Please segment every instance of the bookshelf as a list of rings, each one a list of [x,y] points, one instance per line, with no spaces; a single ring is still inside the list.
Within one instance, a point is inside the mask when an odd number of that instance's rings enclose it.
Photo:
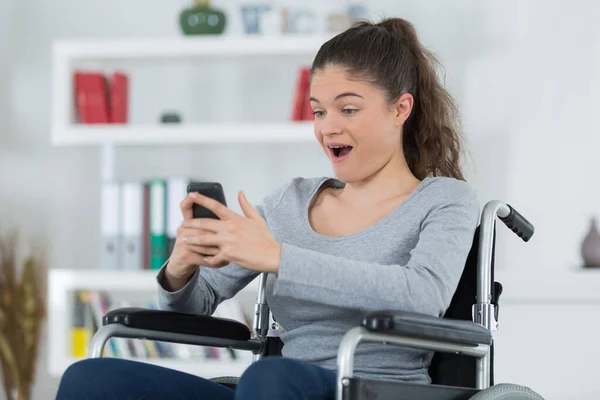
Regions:
[[[50,269],[49,273],[48,286],[48,336],[49,344],[48,369],[52,376],[60,377],[67,367],[79,359],[70,355],[70,346],[71,328],[73,320],[73,294],[78,290],[88,290],[112,292],[123,292],[139,298],[153,300],[156,296],[157,285],[155,279],[157,271],[153,270],[99,270]],[[196,359],[186,360],[152,357],[143,358],[123,357],[179,370],[204,377],[227,376],[225,375],[239,376],[252,361],[252,354],[248,352],[243,352],[238,360],[233,361],[227,360]],[[258,287],[258,279],[256,279],[227,302],[238,301],[246,308],[250,307],[256,298]]]

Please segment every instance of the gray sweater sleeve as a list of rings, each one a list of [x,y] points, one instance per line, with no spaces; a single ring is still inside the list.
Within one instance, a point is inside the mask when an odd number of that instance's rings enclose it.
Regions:
[[[422,208],[432,207],[423,222],[416,247],[410,250],[410,259],[406,265],[388,265],[352,260],[303,248],[287,243],[283,244],[279,272],[274,289],[276,295],[302,299],[332,306],[370,311],[389,309],[395,309],[441,316],[448,306],[458,283],[470,249],[479,217],[479,205],[473,191],[458,190],[445,194],[443,199],[430,196],[434,204],[418,204]],[[357,252],[371,252],[372,248],[369,243],[364,243],[364,248],[352,249]],[[382,235],[395,235],[392,227],[387,231],[381,231]]]
[[[216,269],[201,266],[193,275],[188,283],[178,291],[172,292],[165,289],[163,285],[165,270],[168,260],[159,271],[157,275],[158,291],[158,309],[197,314],[212,315],[221,302],[233,297],[260,274],[243,268],[234,264],[230,264],[224,267]],[[281,187],[265,199],[261,205],[256,206],[257,211],[265,218],[270,210],[279,203],[287,185]]]
[[[169,292],[163,286],[165,264],[157,274],[158,288],[158,303],[159,309],[186,313],[212,315],[219,304],[223,301],[231,298],[253,280],[257,274],[252,271],[244,269],[236,265],[231,264],[219,269],[200,267],[193,275],[189,282],[181,289],[175,292]]]

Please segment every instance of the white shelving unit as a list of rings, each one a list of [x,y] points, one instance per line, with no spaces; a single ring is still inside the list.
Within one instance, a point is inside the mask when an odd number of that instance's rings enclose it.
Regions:
[[[72,324],[72,294],[78,290],[94,290],[112,292],[126,292],[142,298],[152,298],[157,289],[156,276],[157,271],[153,270],[130,271],[126,270],[91,270],[51,269],[49,273],[48,286],[48,303],[49,349],[48,366],[50,374],[57,377],[61,376],[65,369],[78,359],[70,356],[70,331]],[[247,357],[243,357],[238,361],[214,361],[210,360],[190,361],[180,361],[171,359],[153,358],[136,358],[136,360],[179,370],[203,377],[225,376],[230,375],[238,377],[251,362],[251,353],[248,352]],[[235,297],[246,303],[256,298],[258,287],[258,279],[255,279]]]

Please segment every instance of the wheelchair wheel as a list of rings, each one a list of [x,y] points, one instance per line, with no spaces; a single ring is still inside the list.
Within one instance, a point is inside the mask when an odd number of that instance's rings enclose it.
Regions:
[[[490,388],[483,390],[470,398],[470,400],[543,400],[545,399],[529,388],[521,385],[503,383],[492,386]]]

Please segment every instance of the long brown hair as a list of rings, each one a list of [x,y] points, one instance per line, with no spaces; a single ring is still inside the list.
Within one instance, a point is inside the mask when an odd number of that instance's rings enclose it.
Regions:
[[[387,18],[378,23],[363,21],[357,23],[347,30],[337,35],[322,45],[313,61],[311,74],[330,65],[343,67],[351,78],[364,80],[387,92],[387,100],[392,104],[404,93],[410,93],[414,99],[413,109],[403,128],[403,151],[408,165],[412,173],[420,180],[428,176],[446,176],[465,180],[460,164],[461,140],[457,107],[453,99],[438,78],[436,68],[439,64],[437,58],[421,44],[414,27],[410,22],[400,18]]]

